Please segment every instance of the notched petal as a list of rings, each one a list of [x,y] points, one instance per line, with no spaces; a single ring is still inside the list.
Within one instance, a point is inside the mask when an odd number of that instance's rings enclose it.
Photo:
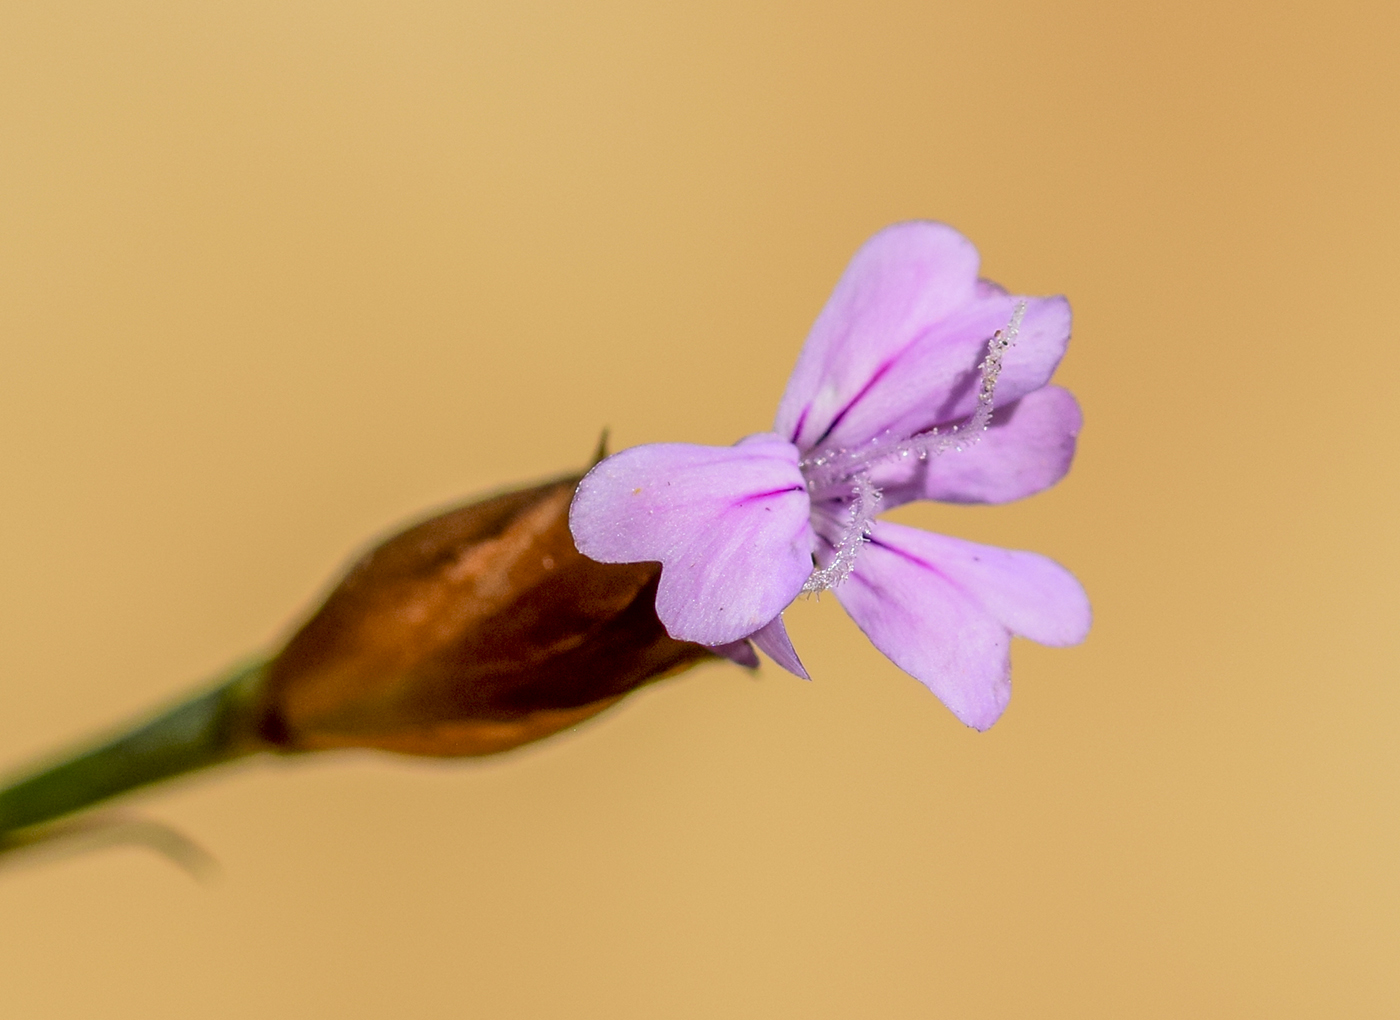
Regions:
[[[796,596],[812,568],[813,538],[809,521],[809,502],[795,447],[778,436],[764,433],[727,448],[668,443],[637,447],[612,456],[593,469],[580,484],[570,514],[570,525],[581,552],[603,562],[659,561],[663,567],[656,605],[658,615],[673,637],[712,646],[725,645],[754,633],[768,623]]]
[[[899,550],[907,560],[925,565],[1011,632],[1048,646],[1064,647],[1084,641],[1091,624],[1091,610],[1086,593],[1072,573],[1049,558],[1034,552],[1004,549],[884,522],[879,524],[879,540]]]
[[[847,582],[834,590],[840,602],[876,647],[900,668],[930,688],[961,722],[979,730],[986,730],[1000,717],[1010,700],[1010,631],[929,563],[904,550],[903,532],[912,530],[881,521]]]
[[[984,730],[1001,716],[1010,698],[1010,635],[1022,635],[1043,644],[1060,646],[1078,643],[1087,635],[1091,617],[1088,600],[1076,579],[1066,569],[1038,554],[976,544],[882,521],[847,584],[835,590],[840,601],[877,647],[904,670],[930,687],[962,722]]]
[[[821,443],[856,401],[890,371],[892,365],[932,324],[942,320],[973,299],[977,284],[978,255],[973,244],[947,224],[909,221],[878,232],[854,256],[812,328],[781,400],[774,429],[804,450]]]
[[[994,391],[993,407],[1004,407],[1047,384],[1067,348],[1070,325],[1069,305],[1063,297],[1027,298],[1009,296],[984,288],[984,293],[972,298],[942,319],[932,323],[890,363],[886,371],[851,401],[831,428],[822,445],[832,448],[853,448],[885,434],[903,437],[964,420],[976,410],[981,376],[979,366],[987,356],[990,338],[1010,324],[1018,301],[1026,305],[1016,340],[1004,353]]]

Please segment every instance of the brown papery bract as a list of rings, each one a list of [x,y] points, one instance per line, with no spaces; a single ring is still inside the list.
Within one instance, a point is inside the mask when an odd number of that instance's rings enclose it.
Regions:
[[[444,513],[394,536],[362,558],[267,668],[260,728],[264,740],[287,752],[361,746],[432,757],[482,755],[502,751],[548,735],[601,711],[638,686],[684,669],[713,655],[702,646],[669,638],[654,610],[659,564],[600,564],[578,553],[568,527],[568,509],[580,476],[569,477],[490,497]]]

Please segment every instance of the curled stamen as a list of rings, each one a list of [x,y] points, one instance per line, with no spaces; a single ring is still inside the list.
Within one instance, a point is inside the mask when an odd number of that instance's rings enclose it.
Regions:
[[[976,443],[991,423],[995,390],[1005,353],[1017,338],[1028,304],[1022,299],[1016,303],[1006,329],[996,331],[988,342],[987,354],[978,367],[980,378],[976,408],[966,421],[941,431],[938,427],[906,438],[876,437],[868,445],[848,450],[818,452],[800,463],[810,488],[820,488],[852,478],[877,464],[916,456],[920,461],[953,450],[960,451]]]
[[[859,473],[851,479],[852,488],[848,522],[839,541],[834,546],[835,554],[826,567],[814,569],[801,590],[806,593],[818,592],[832,588],[844,582],[852,572],[859,549],[871,532],[881,495],[880,491],[865,473]]]

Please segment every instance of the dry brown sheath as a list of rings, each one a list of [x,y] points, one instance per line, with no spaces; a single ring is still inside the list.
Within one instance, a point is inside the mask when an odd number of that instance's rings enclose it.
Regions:
[[[268,667],[263,737],[288,751],[355,746],[434,756],[482,755],[504,750],[560,730],[599,711],[642,684],[686,667],[712,655],[705,647],[669,638],[655,613],[654,600],[660,569],[657,564],[600,564],[578,553],[568,527],[568,507],[581,476],[570,477],[485,499],[435,517],[392,538],[362,558]]]

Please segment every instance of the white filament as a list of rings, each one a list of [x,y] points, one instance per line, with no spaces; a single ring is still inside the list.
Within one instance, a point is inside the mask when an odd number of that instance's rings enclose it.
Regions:
[[[833,557],[826,567],[814,569],[801,590],[808,593],[830,589],[844,582],[853,570],[857,553],[872,529],[882,492],[871,482],[868,473],[862,472],[851,479],[852,489],[848,523],[840,540],[836,545]]]

